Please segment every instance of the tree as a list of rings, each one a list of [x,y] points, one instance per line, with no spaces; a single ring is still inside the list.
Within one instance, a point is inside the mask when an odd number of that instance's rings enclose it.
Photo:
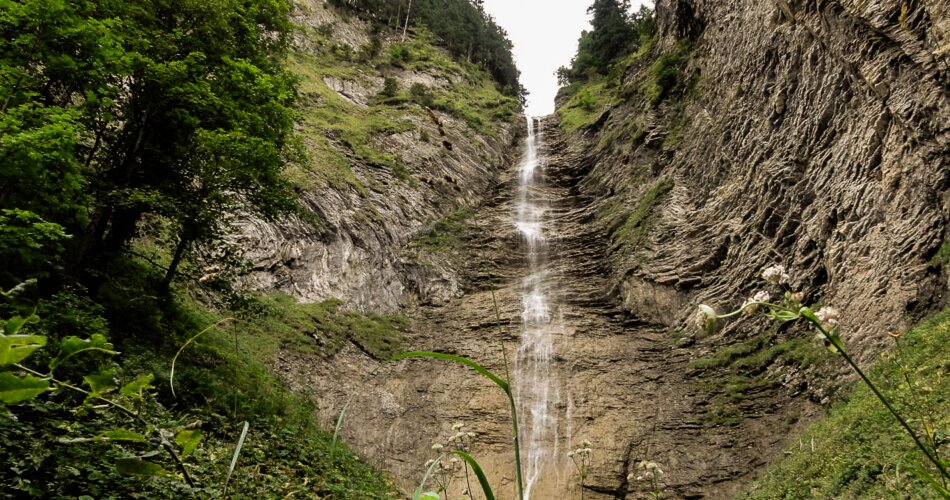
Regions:
[[[630,8],[629,0],[595,0],[587,10],[592,17],[590,31],[583,31],[578,41],[578,48],[569,68],[563,66],[556,71],[561,86],[574,81],[588,78],[595,74],[606,74],[613,63],[624,56],[638,49],[655,31],[653,11],[644,5],[638,12],[632,14],[628,12]]]
[[[0,0],[0,133],[0,208],[27,209],[46,221],[62,225],[72,236],[73,274],[103,268],[133,238],[144,215],[165,216],[179,231],[166,281],[171,279],[186,252],[194,243],[221,238],[235,213],[244,211],[272,218],[293,208],[294,195],[279,173],[300,152],[293,138],[295,79],[280,63],[290,34],[289,0],[145,0],[134,2],[77,2],[62,0]]]

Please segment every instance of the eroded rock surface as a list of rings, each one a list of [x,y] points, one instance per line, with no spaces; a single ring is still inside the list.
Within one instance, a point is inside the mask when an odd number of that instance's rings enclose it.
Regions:
[[[647,498],[648,485],[627,479],[642,459],[658,462],[665,470],[664,493],[675,498],[722,498],[731,495],[778,455],[790,436],[821,412],[820,404],[843,385],[834,361],[802,365],[802,357],[775,355],[737,379],[722,367],[703,368],[696,362],[764,335],[764,347],[812,337],[807,330],[748,319],[730,323],[714,337],[702,338],[688,320],[699,302],[736,308],[762,284],[758,274],[770,264],[784,264],[808,300],[840,309],[844,340],[864,364],[888,346],[887,331],[902,328],[946,303],[947,268],[930,262],[946,239],[950,202],[947,1],[929,2],[901,13],[902,1],[657,1],[660,35],[649,55],[629,66],[621,81],[627,97],[574,135],[560,136],[554,117],[544,120],[550,281],[557,283],[554,372],[559,385],[557,463],[535,491],[534,498],[566,498],[577,485],[565,452],[584,438],[592,440],[595,456],[587,498]],[[495,372],[503,372],[499,337],[511,356],[519,342],[524,251],[513,221],[515,185],[512,157],[507,170],[455,160],[444,152],[417,160],[439,162],[461,189],[391,187],[364,199],[329,189],[308,195],[314,208],[332,222],[322,234],[260,225],[260,284],[289,290],[305,300],[336,294],[367,308],[403,309],[413,321],[409,347],[468,355]],[[329,360],[284,352],[275,369],[293,385],[314,395],[322,422],[330,427],[349,401],[343,438],[374,464],[387,469],[405,492],[415,488],[436,440],[444,440],[457,420],[478,434],[474,450],[501,498],[514,498],[510,424],[503,393],[468,369],[432,360],[406,361],[383,368],[357,348],[348,348]],[[458,197],[475,207],[459,250],[418,260],[405,260],[407,239],[437,213],[446,213]],[[690,48],[682,73],[688,86],[654,106],[639,91],[657,57],[686,39]],[[500,161],[505,140],[472,144],[456,136],[455,146],[481,148]],[[366,202],[380,207],[380,221],[361,221],[352,214]],[[498,304],[503,332],[498,333],[491,289]]]

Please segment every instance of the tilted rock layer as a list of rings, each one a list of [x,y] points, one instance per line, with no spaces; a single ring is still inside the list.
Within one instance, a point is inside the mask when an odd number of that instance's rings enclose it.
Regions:
[[[864,364],[888,346],[887,331],[899,330],[946,303],[948,270],[931,259],[948,239],[950,172],[948,168],[950,7],[946,1],[907,4],[899,1],[657,1],[660,34],[647,53],[631,60],[612,90],[619,96],[576,132],[561,134],[555,117],[542,120],[544,179],[540,192],[550,208],[545,212],[557,386],[555,458],[531,497],[564,498],[577,493],[578,478],[565,453],[583,439],[592,440],[595,460],[585,483],[588,498],[645,498],[652,489],[636,466],[645,459],[659,463],[665,473],[661,488],[669,498],[724,498],[736,492],[779,454],[790,436],[818,414],[831,393],[840,388],[839,360],[793,342],[811,337],[807,330],[747,318],[729,323],[720,333],[703,339],[689,320],[699,302],[724,310],[734,308],[764,285],[758,274],[772,264],[787,266],[792,288],[805,292],[807,302],[834,306],[840,311],[843,340]],[[432,188],[395,188],[360,200],[329,189],[306,196],[333,224],[317,238],[297,229],[260,227],[262,254],[276,267],[273,276],[262,263],[259,275],[307,300],[333,293],[362,307],[390,309],[405,305],[413,323],[409,346],[470,356],[496,373],[504,373],[500,343],[513,359],[519,343],[524,250],[512,220],[517,179],[508,171],[434,152],[409,163],[410,170],[439,161],[463,190],[450,196]],[[478,434],[473,448],[501,499],[514,497],[510,426],[505,398],[490,382],[461,367],[433,360],[403,361],[374,372],[381,364],[352,346],[329,360],[283,352],[275,368],[296,387],[313,391],[327,426],[347,404],[343,438],[373,463],[392,472],[398,486],[410,492],[422,475],[432,442],[444,440],[456,420]],[[458,249],[402,264],[411,233],[456,206],[453,196],[475,207]],[[663,99],[651,100],[643,90],[661,53],[683,52],[677,83]],[[778,349],[740,372],[705,360],[742,345],[736,356]],[[511,134],[506,129],[497,139],[460,147],[486,148],[495,167]],[[367,223],[346,215],[357,204],[379,205],[382,220]],[[408,208],[396,211],[391,196],[404,196]]]

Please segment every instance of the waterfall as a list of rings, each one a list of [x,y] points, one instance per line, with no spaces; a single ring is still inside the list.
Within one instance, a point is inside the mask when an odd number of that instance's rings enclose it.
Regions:
[[[554,349],[552,334],[552,314],[549,302],[549,281],[546,267],[547,247],[543,225],[545,206],[537,191],[543,174],[543,165],[538,148],[541,143],[540,131],[536,130],[534,118],[527,117],[527,134],[524,157],[520,165],[518,190],[516,200],[515,223],[524,239],[527,255],[527,273],[522,285],[523,306],[521,340],[516,359],[515,386],[519,410],[526,500],[530,498],[531,489],[542,476],[544,469],[554,461],[558,434],[556,406],[559,395],[550,365]]]

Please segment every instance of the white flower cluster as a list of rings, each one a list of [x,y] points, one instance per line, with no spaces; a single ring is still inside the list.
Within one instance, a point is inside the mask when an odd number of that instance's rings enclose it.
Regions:
[[[447,462],[443,460],[439,459],[438,462],[438,470],[442,472],[450,472],[456,470],[460,468],[460,459],[453,457]],[[428,459],[425,464],[425,468],[427,469],[433,465],[437,461],[434,459]]]
[[[567,456],[572,459],[576,461],[577,459],[584,460],[589,460],[592,455],[592,443],[586,439],[581,442],[579,447],[575,449],[568,452]]]
[[[762,274],[762,278],[771,283],[780,285],[789,283],[790,277],[783,265],[774,265],[765,269]]]
[[[474,432],[467,432],[462,429],[466,426],[461,422],[453,423],[452,430],[456,432],[448,439],[448,446],[464,451],[467,451],[473,442],[476,435]]]
[[[632,473],[627,476],[628,481],[634,481],[656,480],[664,474],[664,472],[656,462],[644,460],[639,463],[637,467],[642,472],[639,474]]]
[[[757,311],[759,303],[765,303],[771,301],[771,295],[765,291],[758,291],[744,302],[741,308],[743,312],[751,314]]]
[[[839,325],[839,318],[838,311],[831,307],[823,307],[814,314],[823,324],[833,327]]]

